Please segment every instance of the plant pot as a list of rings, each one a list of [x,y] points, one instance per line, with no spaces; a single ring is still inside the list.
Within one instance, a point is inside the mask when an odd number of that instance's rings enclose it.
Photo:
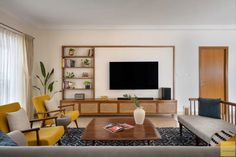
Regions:
[[[85,89],[90,89],[90,85],[85,85]]]
[[[69,55],[72,56],[73,56],[75,51],[69,51]]]
[[[144,121],[145,117],[145,112],[142,107],[137,107],[134,111],[134,119],[136,124],[142,125]]]

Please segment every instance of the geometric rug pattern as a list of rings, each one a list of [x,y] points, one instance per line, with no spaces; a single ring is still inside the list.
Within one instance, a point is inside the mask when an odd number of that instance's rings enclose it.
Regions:
[[[179,128],[176,128],[170,127],[168,128],[157,128],[160,134],[162,139],[152,141],[150,145],[157,146],[194,146],[196,145],[195,136],[190,132],[187,129],[183,128],[183,134],[181,138],[179,131]],[[68,128],[68,130],[66,134],[61,138],[61,142],[63,146],[92,146],[92,141],[84,141],[80,139],[81,136],[84,130],[84,128]],[[137,141],[96,141],[95,144],[97,146],[145,146],[149,144],[145,141],[141,141],[135,140]],[[199,144],[201,146],[207,146],[207,143],[201,140]]]

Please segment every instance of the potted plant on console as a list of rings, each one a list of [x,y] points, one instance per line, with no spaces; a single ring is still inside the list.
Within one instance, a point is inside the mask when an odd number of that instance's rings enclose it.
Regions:
[[[140,105],[140,101],[139,101],[137,96],[135,94],[133,98],[131,95],[125,94],[123,96],[128,99],[132,100],[134,103],[136,107],[136,109],[134,111],[134,119],[136,124],[142,125],[144,121],[145,117],[145,112],[142,106]]]

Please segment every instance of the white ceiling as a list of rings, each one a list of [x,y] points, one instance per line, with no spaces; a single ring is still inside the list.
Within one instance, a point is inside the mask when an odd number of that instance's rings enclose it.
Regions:
[[[52,28],[74,26],[151,26],[169,25],[167,26],[179,25],[236,25],[236,0],[0,0],[0,9],[4,12],[28,22],[40,28]]]

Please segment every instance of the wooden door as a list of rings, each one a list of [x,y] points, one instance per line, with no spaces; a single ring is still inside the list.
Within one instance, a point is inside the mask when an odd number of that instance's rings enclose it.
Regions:
[[[199,95],[200,97],[211,98],[220,98],[223,100],[227,100],[227,64],[228,48],[226,47],[200,47],[199,50]]]

